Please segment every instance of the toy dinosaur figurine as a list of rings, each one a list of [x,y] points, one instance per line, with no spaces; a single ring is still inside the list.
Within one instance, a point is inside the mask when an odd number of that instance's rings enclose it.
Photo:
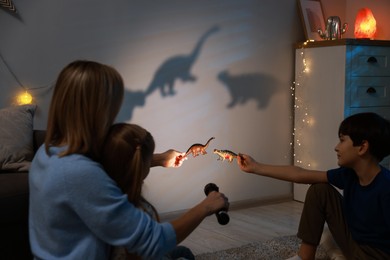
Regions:
[[[190,146],[190,147],[187,151],[184,156],[185,157],[190,154],[192,153],[193,157],[195,157],[199,155],[200,154],[204,155],[207,154],[206,150],[211,140],[215,139],[215,137],[211,137],[204,145],[202,144],[197,143]]]
[[[219,156],[217,160],[223,160],[221,161],[228,160],[230,162],[232,162],[234,158],[237,158],[237,154],[229,150],[224,150],[214,149],[214,154],[217,154]]]

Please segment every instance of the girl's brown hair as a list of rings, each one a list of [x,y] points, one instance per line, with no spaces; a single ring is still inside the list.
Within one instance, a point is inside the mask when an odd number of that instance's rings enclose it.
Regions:
[[[99,159],[102,146],[109,128],[113,123],[122,103],[124,92],[124,86],[122,76],[113,68],[106,65],[91,61],[83,61],[79,60],[71,63],[64,68],[59,75],[56,83],[49,111],[45,146],[47,153],[51,145],[55,146],[66,145],[66,149],[59,156],[63,156],[75,153],[86,155],[93,159]]]
[[[150,205],[158,222],[160,218],[155,208],[142,197],[142,190],[143,182],[149,172],[155,147],[155,143],[151,134],[143,128],[134,124],[119,123],[111,126],[105,142],[102,157],[102,164],[108,174],[117,184],[121,189],[123,193],[127,194],[128,200],[137,207],[147,210],[142,206],[146,203]],[[126,249],[126,259],[143,259],[134,253],[129,253]]]
[[[124,193],[126,193],[129,201],[137,207],[142,207],[142,201],[143,199],[141,194],[143,182],[149,172],[155,146],[154,140],[151,134],[143,128],[134,124],[119,123],[112,126],[107,136],[104,146],[102,162],[103,166],[110,177],[114,180]]]

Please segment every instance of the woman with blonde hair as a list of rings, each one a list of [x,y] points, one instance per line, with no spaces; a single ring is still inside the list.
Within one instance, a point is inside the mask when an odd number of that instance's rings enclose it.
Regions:
[[[171,250],[194,230],[206,216],[213,214],[229,204],[226,198],[222,193],[213,192],[201,202],[181,217],[169,223],[158,223],[147,214],[128,201],[127,196],[123,193],[114,180],[109,177],[99,162],[101,158],[103,145],[109,130],[114,121],[122,103],[124,88],[122,77],[114,68],[94,61],[74,61],[65,67],[59,74],[53,94],[48,117],[47,133],[44,145],[39,148],[31,164],[29,175],[30,202],[29,207],[29,231],[31,248],[35,259],[109,259],[111,246],[125,246],[127,250],[148,259],[158,259]],[[177,159],[179,158],[177,166],[181,166],[180,152],[169,150],[163,153],[153,155],[152,166],[174,167]]]

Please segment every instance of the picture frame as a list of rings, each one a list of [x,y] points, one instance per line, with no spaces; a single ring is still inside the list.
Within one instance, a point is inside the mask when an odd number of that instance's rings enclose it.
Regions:
[[[306,40],[313,41],[318,41],[323,40],[318,32],[318,29],[325,30],[325,22],[321,2],[320,0],[298,0],[298,5],[300,10],[301,20],[303,24]]]

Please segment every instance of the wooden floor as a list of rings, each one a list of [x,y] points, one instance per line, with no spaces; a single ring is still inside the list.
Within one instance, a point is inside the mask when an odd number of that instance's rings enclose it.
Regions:
[[[291,201],[265,205],[229,211],[230,221],[227,225],[223,226],[218,223],[215,216],[210,216],[204,220],[198,228],[180,244],[190,248],[195,255],[203,253],[216,251],[236,247],[253,242],[259,242],[271,239],[280,236],[291,235],[295,235],[297,232],[301,212],[303,207],[303,203],[291,200]]]

